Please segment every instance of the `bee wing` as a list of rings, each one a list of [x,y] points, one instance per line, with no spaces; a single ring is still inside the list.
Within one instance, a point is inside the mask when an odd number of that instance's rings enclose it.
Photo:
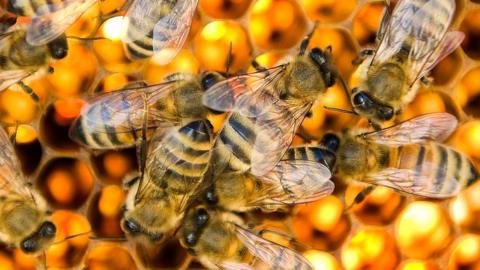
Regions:
[[[365,139],[376,143],[390,145],[396,145],[420,143],[430,140],[441,142],[448,138],[455,129],[458,122],[454,116],[448,113],[439,112],[437,113],[431,113],[419,116],[403,122],[391,127],[374,132],[359,135]]]
[[[444,37],[450,23],[453,17],[453,13],[455,9],[455,1],[451,0],[443,1],[432,1],[420,0],[414,1],[404,0],[400,0],[395,7],[384,36],[377,49],[373,64],[381,63],[389,59],[399,52],[403,51],[408,54],[409,75],[408,81],[411,85],[418,77],[427,62]]]
[[[32,75],[32,72],[31,72],[24,70],[0,70],[0,91],[4,90],[13,85],[28,77]]]
[[[80,116],[76,121],[83,121],[86,125],[85,130],[94,134],[105,133],[109,134],[112,133],[129,133],[141,130],[145,123],[145,117],[147,114],[147,128],[152,128],[173,126],[177,120],[170,115],[159,109],[155,108],[154,104],[176,89],[175,81],[143,87],[133,88],[110,92],[100,95],[90,100],[87,106],[84,107]]]
[[[392,188],[399,191],[411,194],[432,198],[438,198],[438,199],[451,197],[456,195],[460,192],[461,188],[459,180],[453,177],[447,176],[442,181],[438,181],[437,172],[447,169],[445,168],[439,168],[439,166],[430,162],[426,165],[421,165],[431,168],[428,170],[422,170],[419,172],[414,169],[410,169],[388,168],[368,175],[362,180],[377,185],[379,185]]]
[[[260,177],[270,171],[281,159],[290,145],[297,130],[311,106],[311,104],[293,107],[286,104],[280,104],[278,101],[274,106],[270,106],[267,111],[257,117],[255,128],[256,136],[251,159],[251,173]]]
[[[330,170],[324,165],[320,163],[307,160],[281,160],[272,171],[258,178],[267,183],[266,189],[261,193],[265,195],[257,197],[253,206],[264,205],[293,204],[308,203],[319,199],[332,193],[334,189],[334,183],[330,180],[331,176]]]
[[[182,48],[188,36],[191,25],[195,12],[198,0],[182,0],[177,2],[173,10],[167,15],[161,18],[155,25],[153,32],[153,47],[155,52],[168,49],[171,53],[163,55],[162,64],[167,64],[175,57]]]
[[[422,72],[422,76],[427,74],[431,70],[443,59],[455,50],[461,44],[465,37],[465,33],[458,31],[452,31],[447,33],[439,46],[435,50],[435,51],[429,59],[425,66],[424,70]]]
[[[218,111],[231,111],[236,110],[247,116],[251,117],[256,116],[265,111],[262,107],[263,103],[259,105],[258,104],[250,109],[251,100],[261,101],[264,96],[259,93],[256,95],[253,93],[262,92],[284,74],[286,65],[282,65],[266,70],[232,77],[216,84],[206,91],[203,97],[203,104],[212,109]]]
[[[36,16],[32,18],[31,22],[27,27],[27,34],[26,39],[28,43],[35,46],[47,44],[55,39],[65,32],[67,28],[76,22],[81,15],[97,2],[97,0],[66,0],[58,3],[48,4],[38,7]]]
[[[0,127],[0,195],[5,195],[14,192],[24,196],[27,198],[32,198],[31,194],[24,177],[21,173],[21,168],[17,158],[12,144],[10,141],[9,137],[4,129]]]
[[[220,266],[221,269],[230,270],[255,270],[255,268],[246,263],[228,262],[223,262]]]
[[[243,228],[235,224],[236,232],[237,236],[253,255],[265,263],[272,269],[314,269],[313,267],[302,255],[295,251],[262,238],[262,237],[256,235],[250,231]]]

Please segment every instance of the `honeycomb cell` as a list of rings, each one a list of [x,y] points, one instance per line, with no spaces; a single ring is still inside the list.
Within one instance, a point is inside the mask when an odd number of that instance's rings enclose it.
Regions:
[[[113,74],[109,74],[102,78],[95,91],[96,92],[110,92],[112,91],[121,89],[126,86],[129,82],[134,81],[134,77],[126,75],[127,74],[121,73],[111,73]]]
[[[128,181],[132,179],[125,179],[126,175],[130,173],[136,173],[138,169],[136,154],[136,150],[132,148],[133,149],[125,149],[112,151],[108,151],[104,152],[99,155],[92,156],[92,162],[94,166],[94,169],[102,182],[109,184],[114,184],[121,185],[124,181]]]
[[[460,82],[456,87],[455,92],[455,97],[458,102],[464,109],[467,114],[477,117],[480,116],[480,82],[477,77],[480,76],[480,68],[478,67],[470,70],[464,75]]]
[[[23,123],[27,123],[33,120],[38,114],[38,107],[41,103],[36,103],[34,99],[28,94],[21,89],[18,85],[15,85],[0,93],[0,111],[2,115],[2,121],[6,123],[11,123],[13,124],[18,122]]]
[[[397,269],[400,270],[438,270],[441,269],[437,267],[437,265],[430,261],[410,260],[403,262],[402,265]]]
[[[467,55],[472,58],[478,60],[480,59],[480,9],[477,8],[469,11],[464,18],[462,22],[459,30],[465,33],[465,39],[462,44],[462,48]]]
[[[87,164],[83,161],[72,158],[55,158],[47,162],[42,168],[38,178],[38,186],[44,196],[53,206],[65,208],[77,208],[85,203],[93,187],[94,182],[94,178]]]
[[[187,252],[180,244],[177,239],[173,238],[169,238],[164,244],[160,245],[152,246],[148,247],[137,244],[135,247],[135,252],[140,261],[144,266],[148,268],[161,269],[181,269],[186,267],[190,261],[186,259],[190,257]]]
[[[166,65],[159,65],[155,60],[155,55],[147,64],[143,72],[143,77],[145,81],[151,84],[160,83],[164,81],[165,77],[171,74],[179,72],[183,72],[188,73],[195,74],[199,73],[200,69],[200,64],[193,53],[189,50],[181,50],[177,56],[170,63]]]
[[[126,4],[127,0],[106,0],[98,2],[100,9],[102,15],[109,14],[116,11],[120,9]]]
[[[451,222],[446,214],[444,209],[439,205],[432,202],[422,201],[416,201],[409,204],[401,213],[396,222],[396,235],[399,247],[402,252],[411,258],[422,259],[431,258],[440,254],[448,246],[452,239],[453,230]]]
[[[363,223],[371,225],[386,225],[391,223],[396,218],[403,206],[404,198],[393,190],[388,188],[379,186],[375,188],[373,192],[368,195],[363,202],[352,206],[350,211]],[[367,185],[350,184],[347,188],[345,194],[345,200],[347,205],[352,205],[356,195],[364,189]]]
[[[84,265],[85,269],[94,270],[130,270],[139,269],[136,265],[134,260],[130,254],[128,250],[117,245],[112,243],[103,243],[96,246],[89,250],[85,257]]]
[[[320,130],[317,129],[317,134],[320,134],[320,131],[341,131],[345,126],[351,126],[354,122],[358,120],[358,117],[347,113],[337,111],[323,108],[324,106],[330,108],[343,109],[348,111],[352,111],[349,101],[344,89],[337,82],[334,86],[329,88],[325,94],[320,97],[318,101],[323,105],[319,109],[319,111],[324,111],[325,115],[325,119],[322,124],[323,124],[322,129]],[[312,112],[315,114],[315,111]]]
[[[36,130],[30,125],[19,125],[16,132],[14,148],[17,155],[19,159],[22,168],[22,172],[26,175],[30,175],[36,170],[39,165],[43,155],[43,149],[41,143],[39,142]]]
[[[315,249],[324,250],[333,250],[337,249],[348,235],[351,225],[351,223],[348,217],[345,213],[343,203],[337,198],[333,196],[328,196],[316,202],[301,206],[298,207],[298,212],[294,217],[292,223],[292,228],[296,237],[300,242],[308,245]]]
[[[384,5],[382,2],[376,2],[372,3],[369,3],[363,6],[358,12],[353,20],[352,31],[353,36],[359,44],[362,47],[374,45],[376,40],[376,33],[381,21],[383,13]]]
[[[455,78],[456,78],[461,69],[463,65],[463,58],[459,48],[452,53],[445,58],[436,65],[430,74],[433,78],[433,85],[446,85],[451,82]]]
[[[474,119],[473,120],[462,123],[457,129],[451,140],[456,149],[462,152],[468,156],[472,158],[476,159],[480,158],[480,120]]]
[[[468,231],[480,232],[480,203],[477,199],[476,195],[480,190],[480,183],[477,182],[463,192],[453,200],[450,203],[449,209],[450,215],[455,223],[460,227]]]
[[[314,32],[308,47],[311,48],[318,47],[324,49],[331,45],[334,62],[341,73],[346,79],[353,71],[354,67],[351,62],[356,56],[356,51],[353,39],[348,32],[343,29],[339,28],[328,28],[318,27]]]
[[[255,44],[263,49],[287,49],[292,47],[299,43],[307,31],[307,21],[301,7],[296,1],[290,0],[260,0],[255,2],[250,13],[249,22],[249,27],[252,38]]]
[[[235,19],[243,16],[251,4],[252,0],[200,0],[199,4],[203,12],[209,16],[216,19]]]
[[[400,116],[399,119],[403,121],[409,119],[413,118],[416,116],[436,112],[447,112],[459,117],[460,111],[458,104],[451,102],[455,102],[448,95],[441,92],[425,90],[420,90],[418,94],[410,104],[408,104]]]
[[[314,269],[321,270],[338,270],[342,269],[340,264],[334,256],[329,253],[316,250],[309,250],[303,253],[303,254],[308,261],[313,265]]]
[[[123,213],[122,208],[126,194],[119,186],[111,185],[103,187],[97,194],[96,193],[90,201],[88,212],[88,218],[96,235],[100,237],[120,237],[124,235],[120,225],[120,221],[122,218]]]
[[[69,42],[69,49],[67,57],[56,62],[52,66],[54,70],[52,74],[46,76],[47,81],[51,87],[49,89],[52,94],[59,97],[69,97],[81,95],[90,89],[98,72],[97,61],[93,53],[86,46],[73,42]]]
[[[448,270],[475,270],[480,268],[480,236],[476,235],[465,235],[459,239],[450,255],[448,265]]]
[[[100,5],[101,4],[95,3],[92,7],[87,10],[74,24],[70,26],[66,32],[67,37],[76,37],[87,38],[94,34],[98,27],[101,22]]]
[[[227,61],[229,58],[230,47],[231,48],[230,65],[229,72],[237,72],[240,70],[245,70],[251,62],[252,46],[248,34],[241,24],[235,21],[212,21],[203,27],[201,31],[196,36],[194,42],[194,53],[204,70],[214,70],[224,72],[226,71]]]
[[[394,238],[384,229],[380,228],[368,228],[355,233],[342,249],[341,254],[342,263],[345,269],[349,270],[358,269],[386,270],[391,269],[395,269],[400,260],[399,255]]]
[[[76,99],[68,98],[58,100],[46,108],[46,112],[42,117],[40,123],[40,132],[41,138],[46,144],[54,149],[61,151],[73,151],[78,149],[78,145],[70,139],[68,135],[71,124],[80,113],[81,109],[85,103],[82,99]]]
[[[76,266],[80,264],[90,241],[89,237],[91,229],[87,219],[83,216],[70,211],[60,210],[54,212],[52,215],[52,220],[57,228],[57,233],[55,242],[52,245],[46,252],[46,262],[49,267],[67,268]]]
[[[302,2],[307,15],[311,21],[317,21],[323,23],[333,23],[340,22],[348,18],[356,7],[357,1],[355,0],[339,1],[331,0],[323,1],[307,0],[303,0]]]

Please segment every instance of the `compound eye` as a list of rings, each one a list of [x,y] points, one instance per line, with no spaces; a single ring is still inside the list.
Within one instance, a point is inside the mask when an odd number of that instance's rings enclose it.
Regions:
[[[354,96],[353,100],[353,104],[358,107],[360,107],[364,109],[370,109],[372,108],[374,104],[372,100],[370,98],[365,92],[361,91]]]
[[[188,233],[185,238],[185,241],[188,246],[194,246],[196,243],[198,239],[197,238],[195,234],[193,233]]]
[[[201,208],[202,209],[198,209],[196,215],[195,223],[197,227],[198,228],[202,227],[205,225],[209,218],[208,212],[205,209]]]
[[[149,236],[150,240],[154,242],[156,242],[162,240],[163,236],[163,233],[159,233],[157,234],[153,234]]]
[[[327,149],[333,152],[334,152],[338,149],[340,141],[339,142],[339,138],[337,135],[330,133],[326,133],[323,137],[321,141],[321,145],[325,146]]]
[[[54,40],[48,44],[49,49],[51,54],[54,59],[62,59],[66,57],[68,52],[68,45],[65,37],[64,36],[60,36],[60,37]]]
[[[52,222],[48,221],[47,221],[43,223],[41,228],[39,234],[44,237],[54,237],[56,233],[56,227]]]
[[[30,253],[35,251],[37,247],[37,244],[35,240],[31,238],[24,240],[20,245],[22,250],[26,253]]]
[[[217,77],[212,73],[206,73],[208,74],[204,75],[201,81],[202,85],[204,90],[208,90],[211,87],[217,83]]]
[[[123,224],[125,229],[126,230],[130,233],[134,234],[139,233],[141,232],[140,227],[137,223],[129,219],[126,219]]]
[[[392,119],[394,115],[394,111],[392,107],[383,106],[385,107],[381,107],[378,112],[380,118],[386,121],[390,120]]]

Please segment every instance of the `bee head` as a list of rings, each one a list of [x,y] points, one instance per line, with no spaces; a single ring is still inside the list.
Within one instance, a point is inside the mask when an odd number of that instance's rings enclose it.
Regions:
[[[359,90],[358,88],[354,88],[352,92],[352,103],[356,111],[364,115],[371,120],[375,122],[382,122],[387,121],[392,119],[394,115],[394,111],[392,107],[385,105],[379,103],[374,100],[367,92]]]
[[[46,248],[46,246],[54,240],[56,233],[56,227],[53,223],[49,221],[44,221],[41,225],[38,230],[29,236],[20,243],[20,248],[26,253],[34,253],[42,250]]]
[[[54,59],[62,59],[66,57],[67,56],[68,48],[67,40],[64,34],[56,39],[47,44],[51,55]]]
[[[125,218],[121,224],[122,230],[129,236],[133,238],[138,239],[142,238],[147,239],[148,242],[155,243],[162,241],[164,237],[164,234],[160,232],[154,232],[150,231],[145,228],[142,227],[135,219],[131,218]]]
[[[340,139],[336,134],[332,133],[326,133],[321,140],[320,144],[322,145],[332,152],[336,152],[340,144]]]
[[[193,254],[195,253],[194,248],[198,241],[200,235],[210,218],[208,211],[205,208],[201,207],[200,208],[194,209],[188,213],[184,220],[182,229],[181,238],[181,243],[186,247],[189,252]]]
[[[208,72],[204,72],[201,77],[201,83],[204,91],[208,90],[210,88],[217,83],[221,81],[225,80],[225,76],[217,72],[209,71]]]
[[[309,56],[318,67],[320,70],[326,87],[330,87],[334,85],[337,75],[336,69],[334,65],[331,53],[331,49],[329,46],[324,52],[319,48],[314,48],[309,52]]]

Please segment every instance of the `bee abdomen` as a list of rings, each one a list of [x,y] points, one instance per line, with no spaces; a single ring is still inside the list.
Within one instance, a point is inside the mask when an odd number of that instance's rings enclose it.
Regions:
[[[297,146],[299,147],[289,148],[287,151],[283,159],[290,160],[303,160],[316,162],[321,163],[325,165],[329,168],[332,169],[335,164],[336,159],[335,154],[328,150],[324,148],[320,147],[302,146]]]

